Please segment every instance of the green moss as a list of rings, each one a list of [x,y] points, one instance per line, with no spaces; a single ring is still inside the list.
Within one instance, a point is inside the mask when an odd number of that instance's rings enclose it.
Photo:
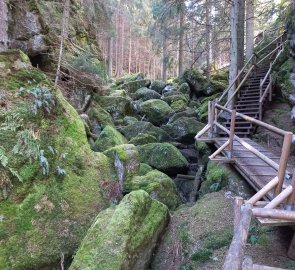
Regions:
[[[103,269],[118,270],[124,267],[131,269],[135,268],[142,269],[146,267],[154,249],[156,241],[163,230],[166,224],[168,216],[168,210],[163,204],[151,199],[146,192],[140,190],[128,194],[115,209],[109,209],[99,214],[82,243],[69,270],[84,269]]]
[[[162,96],[155,91],[150,89],[149,89],[145,87],[138,89],[135,93],[135,95],[136,99],[140,99],[144,101],[152,99],[160,99],[161,97]]]
[[[153,80],[155,81],[152,81],[150,88],[160,94],[161,94],[166,85],[166,83],[162,81],[157,80]]]
[[[151,143],[156,143],[157,141],[156,137],[152,136],[154,135],[146,134],[140,134],[130,140],[129,143],[132,144],[137,145],[141,145]]]
[[[15,132],[0,130],[0,144],[4,148],[13,167],[24,179],[22,184],[12,178],[13,186],[7,200],[0,199],[0,215],[4,216],[3,222],[0,222],[0,232],[1,236],[0,255],[1,269],[35,269],[55,267],[59,264],[61,251],[66,257],[70,257],[77,248],[97,212],[106,207],[109,203],[101,194],[100,183],[105,179],[112,179],[115,174],[112,163],[102,154],[97,155],[90,150],[83,124],[74,108],[66,102],[61,93],[39,70],[26,66],[18,66],[18,69],[11,69],[11,73],[4,76],[0,71],[2,90],[9,99],[10,105],[6,111],[0,109],[0,120],[3,124],[3,115],[18,113],[23,123]],[[13,154],[11,150],[17,142],[17,132],[25,129],[32,129],[49,164],[49,175],[43,175],[40,166],[38,159],[31,162],[22,156]],[[39,112],[35,115],[29,110],[32,100],[25,95],[14,96],[20,86],[27,87],[29,79],[34,84],[40,83],[48,87],[55,101],[55,108],[51,114]],[[57,166],[65,170],[66,174],[61,178],[57,173]],[[9,61],[11,66],[18,58],[14,54],[10,54]],[[50,146],[54,151],[49,150]]]
[[[152,123],[156,125],[159,125],[163,123],[166,118],[167,120],[169,113],[170,115],[173,111],[169,105],[165,102],[161,100],[156,99],[152,99],[144,102],[141,105],[141,113],[146,116],[148,120]]]
[[[122,127],[122,132],[128,140],[130,140],[137,136],[141,134],[147,134],[155,137],[158,141],[162,142],[163,141],[169,141],[171,138],[167,132],[166,132],[162,129],[158,127],[156,127],[152,124],[148,122],[144,121],[137,121],[123,128]]]
[[[153,169],[152,167],[147,164],[143,163],[140,163],[140,167],[139,169],[138,176],[143,176],[152,171]]]
[[[183,156],[177,148],[172,145],[168,143],[153,143],[144,145],[140,146],[137,146],[139,154],[140,162],[146,163],[155,168],[165,173],[170,174],[174,174],[186,171],[188,164],[187,160]]]
[[[212,162],[209,162],[207,167],[206,176],[206,181],[202,183],[201,190],[200,190],[202,194],[218,191],[227,185],[228,178],[229,174],[224,167]]]
[[[179,204],[179,198],[178,198],[175,184],[172,179],[163,173],[155,170],[149,172],[143,176],[135,176],[130,180],[124,183],[125,192],[128,192],[140,189],[144,190],[149,193],[152,198],[157,200],[161,202],[166,205],[170,209],[175,209]]]
[[[104,151],[108,149],[117,145],[119,145],[127,143],[127,140],[114,128],[110,126],[106,126],[103,130],[99,136],[99,138],[95,141],[94,150],[95,151],[103,152]]]
[[[98,105],[91,107],[88,112],[88,114],[91,120],[98,121],[96,122],[104,128],[108,125],[114,127],[114,124],[111,115],[106,111]]]
[[[127,82],[120,86],[122,88],[127,91],[127,92],[133,94],[131,93],[135,93],[138,89],[145,87],[148,87],[150,85],[150,81],[148,80],[135,80],[137,81],[133,81]]]
[[[136,81],[140,80],[139,81],[144,79],[144,74],[142,73],[135,73],[131,74],[127,74],[124,76],[120,78],[116,81],[116,86],[119,86],[125,83],[132,82],[132,81]]]
[[[210,259],[213,254],[213,250],[211,249],[203,248],[193,254],[191,258],[191,260],[192,260],[198,263],[203,263],[209,260],[210,260]]]

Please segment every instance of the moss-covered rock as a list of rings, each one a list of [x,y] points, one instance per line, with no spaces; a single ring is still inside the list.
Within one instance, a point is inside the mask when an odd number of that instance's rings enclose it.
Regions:
[[[103,108],[115,119],[121,119],[128,115],[133,115],[133,110],[130,99],[129,99],[125,97],[116,96],[118,97],[107,96],[103,96],[95,95],[95,99],[99,104],[99,105]]]
[[[170,124],[169,124],[165,127],[167,132],[173,136],[177,141],[185,143],[191,143],[194,141],[194,137],[205,125],[202,123],[197,121],[196,118],[190,117],[181,117],[176,120]]]
[[[160,99],[161,97],[162,96],[155,91],[150,89],[149,89],[145,87],[138,89],[135,93],[135,97],[136,99],[140,99],[144,101],[152,99]]]
[[[229,176],[229,172],[223,167],[218,164],[211,162],[209,162],[207,166],[206,176],[206,180],[202,183],[200,190],[201,195],[202,194],[207,194],[205,193],[215,192],[221,189],[227,185],[228,178]]]
[[[201,96],[204,95],[205,86],[206,82],[206,79],[201,73],[194,69],[189,69],[184,72],[182,78],[180,79],[184,82],[188,83],[192,92],[194,92],[197,96]]]
[[[4,76],[0,75],[1,93],[5,96],[4,102],[10,106],[0,108],[0,135],[1,155],[6,157],[8,162],[5,168],[1,166],[0,203],[0,269],[29,269],[58,268],[61,252],[66,258],[72,256],[97,213],[108,205],[108,201],[102,193],[101,184],[105,179],[112,180],[114,175],[113,166],[105,155],[91,151],[87,139],[83,123],[74,108],[67,103],[61,93],[43,73],[36,69],[23,65],[22,69],[18,64],[18,69],[11,67],[9,75]],[[12,66],[15,59],[21,62],[23,58],[16,52],[12,51],[4,55],[0,54],[1,61],[6,62]],[[39,103],[35,96],[36,91],[47,95],[40,97],[43,106],[37,106]],[[2,196],[4,189],[6,196]]]
[[[190,93],[190,88],[188,83],[182,83],[179,88],[179,90],[181,93],[189,95]]]
[[[137,146],[139,154],[140,162],[146,163],[155,168],[169,175],[172,175],[177,173],[186,172],[188,165],[187,161],[176,147],[168,143],[152,143],[144,145],[140,146]]]
[[[112,160],[114,165],[116,169],[118,179],[120,183],[121,187],[123,187],[123,182],[128,179],[129,179],[138,173],[140,165],[137,148],[134,145],[130,144],[121,144],[123,145],[116,146],[111,148],[104,152],[104,153],[108,158]]]
[[[180,201],[177,195],[177,192],[175,184],[172,179],[165,174],[157,170],[154,170],[149,172],[143,176],[135,176],[124,184],[124,188],[125,192],[128,192],[140,189],[144,190],[149,193],[150,196],[166,205],[170,209],[175,209],[179,205]]]
[[[115,208],[108,209],[98,215],[92,226],[89,230],[78,251],[69,270],[78,270],[82,269],[97,270],[111,270],[130,269],[135,270],[140,269],[144,270],[148,268],[150,260],[158,239],[166,226],[169,216],[167,207],[155,200],[151,199],[145,191],[139,190],[126,195],[119,205]]]
[[[133,124],[139,121],[138,120],[136,117],[129,116],[125,116],[127,117],[124,117],[123,121],[124,125],[128,125]]]
[[[192,117],[198,120],[198,115],[196,110],[189,108],[188,108],[184,111],[175,113],[174,115],[169,118],[168,124],[170,124],[174,122],[178,119],[182,117],[186,117],[190,118]]]
[[[187,102],[186,102],[183,100],[175,100],[177,101],[173,101],[171,105],[171,108],[174,110],[172,111],[179,112],[186,110],[187,106]]]
[[[127,139],[130,140],[141,134],[148,134],[155,137],[159,142],[168,141],[171,139],[171,138],[167,132],[166,132],[162,129],[158,127],[156,127],[152,124],[148,122],[144,121],[139,121],[122,128],[122,132]]]
[[[156,125],[161,125],[164,121],[168,119],[169,113],[170,115],[173,111],[169,105],[165,102],[161,100],[155,99],[151,99],[153,100],[149,100],[142,103],[140,109],[141,113],[146,116],[147,120]]]
[[[155,136],[148,134],[140,134],[130,140],[129,143],[131,144],[138,145],[142,145],[150,143],[154,143],[158,142],[157,138]]]
[[[153,168],[147,164],[145,163],[140,163],[140,168],[138,174],[138,176],[143,176],[147,174],[149,172],[153,170]]]
[[[125,83],[131,82],[134,81],[143,80],[144,78],[144,74],[142,73],[135,73],[131,74],[128,74],[116,80],[116,86],[119,86]]]
[[[114,126],[114,124],[112,118],[112,117],[107,111],[102,108],[97,104],[96,105],[91,107],[88,112],[89,117],[91,122],[92,122],[92,126],[96,125],[97,124],[101,126],[103,128],[108,125],[110,126]]]
[[[152,81],[152,82],[150,86],[150,88],[160,94],[162,94],[162,92],[164,89],[166,85],[166,83],[162,81],[156,80]]]
[[[182,94],[178,92],[177,93],[163,97],[162,100],[166,102],[170,105],[174,102],[178,101],[182,101],[186,104],[187,104],[189,100],[189,96],[187,95]]]
[[[139,89],[141,88],[148,87],[149,87],[150,83],[151,83],[150,80],[139,80],[135,81],[131,81],[123,84],[121,87],[129,93],[133,94],[134,93]]]
[[[102,152],[112,147],[119,145],[125,144],[128,142],[127,141],[122,134],[121,134],[114,128],[110,126],[106,126],[101,133],[98,138],[95,142],[94,148],[93,150],[95,151]]]
[[[205,143],[204,142],[196,141],[195,146],[198,153],[198,160],[199,160],[204,164],[206,164],[208,162],[210,154],[211,154],[211,150],[209,146]]]
[[[110,95],[111,96],[117,97],[118,96],[122,97],[126,97],[127,95],[125,90],[115,90],[111,92]]]

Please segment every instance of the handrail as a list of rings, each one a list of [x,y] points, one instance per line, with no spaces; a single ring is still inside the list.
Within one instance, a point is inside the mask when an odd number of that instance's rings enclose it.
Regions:
[[[255,53],[258,54],[259,54],[271,45],[278,40],[283,37],[285,33],[282,34],[267,45],[257,52]]]
[[[236,112],[236,116],[241,118],[249,122],[257,125],[262,127],[279,135],[284,136],[288,133],[288,132],[274,126],[272,126],[266,123],[249,116],[243,114],[238,112]],[[215,107],[219,109],[227,112],[231,114],[232,110],[218,104],[215,104]],[[295,140],[295,136],[294,134],[294,138]]]
[[[242,73],[243,73],[247,66],[252,60],[254,56],[254,54],[252,54],[252,55],[241,70],[240,70],[238,74],[233,81],[223,93],[221,97],[218,100],[219,103],[225,96],[232,87],[236,82]]]

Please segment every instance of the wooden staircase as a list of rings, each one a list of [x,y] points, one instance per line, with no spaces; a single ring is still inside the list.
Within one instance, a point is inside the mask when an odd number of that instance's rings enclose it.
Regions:
[[[260,118],[260,103],[259,105],[260,97],[260,86],[261,82],[266,76],[269,70],[270,64],[268,61],[263,67],[259,68],[250,75],[244,85],[241,89],[237,97],[236,104],[233,108],[238,112],[253,118],[258,119]],[[254,131],[254,126],[250,123],[242,119],[236,119],[235,134],[241,137],[249,137]],[[223,124],[228,130],[231,124],[231,120],[227,118]],[[265,83],[267,86],[270,82],[270,77],[266,77]],[[267,94],[268,100],[271,100],[271,91]],[[264,99],[262,106],[264,107],[267,99]],[[267,87],[263,87],[262,94],[263,94]],[[225,135],[227,134],[221,131],[220,135]]]

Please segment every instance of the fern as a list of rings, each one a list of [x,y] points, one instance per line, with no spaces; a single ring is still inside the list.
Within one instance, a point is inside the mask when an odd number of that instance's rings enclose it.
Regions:
[[[42,169],[43,176],[44,175],[49,175],[49,164],[47,159],[44,154],[44,150],[40,150],[39,155],[39,162]]]
[[[37,85],[37,86],[31,89],[30,93],[33,97],[33,103],[31,107],[31,111],[36,115],[40,109],[49,114],[55,105],[55,102],[51,93],[50,90],[44,87]]]
[[[5,116],[4,122],[0,125],[0,130],[5,131],[10,131],[15,132],[20,128],[23,126],[23,120],[18,113],[12,113],[10,114]]]

